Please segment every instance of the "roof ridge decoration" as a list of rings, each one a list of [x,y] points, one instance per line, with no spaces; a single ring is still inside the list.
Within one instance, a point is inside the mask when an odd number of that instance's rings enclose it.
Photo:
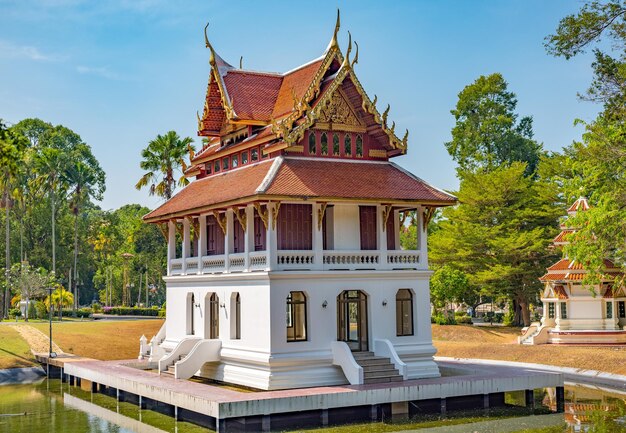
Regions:
[[[211,73],[209,79],[209,83],[207,87],[207,94],[211,83],[211,80],[214,76],[219,88],[223,107],[228,121],[238,120],[238,117],[234,110],[234,104],[232,98],[230,98],[224,82],[223,77],[229,70],[234,69],[233,66],[224,61],[215,51],[208,38],[207,31],[209,25],[208,21],[204,29],[205,47],[209,49],[211,54],[210,55],[209,63],[211,67]],[[205,100],[205,104],[203,118],[207,116],[209,109],[207,102]]]

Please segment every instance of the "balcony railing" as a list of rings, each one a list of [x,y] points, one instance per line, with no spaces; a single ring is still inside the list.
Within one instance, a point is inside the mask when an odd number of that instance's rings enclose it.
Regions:
[[[170,260],[170,276],[179,275],[210,274],[243,272],[266,271],[328,270],[392,270],[425,269],[420,257],[420,250],[327,250],[323,251],[305,250],[278,250],[272,263],[267,251],[254,251],[247,253],[236,253],[225,255],[215,255],[199,257],[191,257],[186,259],[178,258]]]

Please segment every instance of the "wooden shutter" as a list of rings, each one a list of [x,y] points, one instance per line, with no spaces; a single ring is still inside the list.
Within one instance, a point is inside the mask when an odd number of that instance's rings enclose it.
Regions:
[[[213,215],[207,216],[207,255],[219,255],[224,254],[224,235],[221,228]]]
[[[360,214],[360,232],[361,250],[377,250],[376,231],[376,206],[359,206]]]
[[[277,221],[277,227],[278,249],[283,250],[312,250],[312,206],[307,204],[283,204],[280,208]]]

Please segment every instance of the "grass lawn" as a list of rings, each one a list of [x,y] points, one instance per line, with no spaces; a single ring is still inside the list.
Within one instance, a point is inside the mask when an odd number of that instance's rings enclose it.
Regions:
[[[626,346],[571,346],[547,345],[529,346],[517,344],[517,336],[521,334],[519,328],[495,327],[480,327],[468,325],[444,326],[432,324],[433,344],[438,350],[437,355],[450,357],[492,359],[544,364],[577,368],[597,370],[626,375]]]
[[[5,325],[0,325],[0,369],[12,368],[29,367],[35,365],[34,360],[29,347],[16,330],[9,326]]]
[[[143,334],[149,340],[157,333],[163,323],[162,319],[149,320],[121,321],[82,321],[53,322],[53,340],[65,352],[101,360],[130,359],[137,358],[139,351],[139,339]],[[48,323],[29,323],[47,335],[48,335]]]

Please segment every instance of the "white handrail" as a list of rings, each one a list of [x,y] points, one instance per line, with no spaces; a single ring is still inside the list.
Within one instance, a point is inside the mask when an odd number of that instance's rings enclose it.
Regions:
[[[407,380],[408,376],[407,365],[400,358],[392,344],[389,340],[385,339],[374,339],[374,355],[382,357],[389,358],[399,372],[403,379],[403,380]]]
[[[164,341],[166,337],[166,324],[164,320],[163,324],[155,336],[152,337],[149,343],[150,349],[150,354],[149,359],[148,357],[149,362],[153,362],[161,358],[165,355],[165,350],[159,345]]]
[[[172,352],[166,355],[158,361],[159,367],[159,372],[167,370],[168,366],[173,364],[178,360],[180,356],[187,355],[201,337],[186,337],[179,342]]]
[[[217,339],[199,340],[188,354],[181,360],[174,364],[175,370],[174,378],[179,379],[189,379],[201,368],[204,363],[209,362],[220,361],[221,344],[221,340]]]
[[[346,378],[351,385],[359,385],[364,383],[364,374],[363,369],[356,361],[348,345],[342,341],[333,341],[331,344],[331,349],[333,356],[333,364],[341,367]]]

